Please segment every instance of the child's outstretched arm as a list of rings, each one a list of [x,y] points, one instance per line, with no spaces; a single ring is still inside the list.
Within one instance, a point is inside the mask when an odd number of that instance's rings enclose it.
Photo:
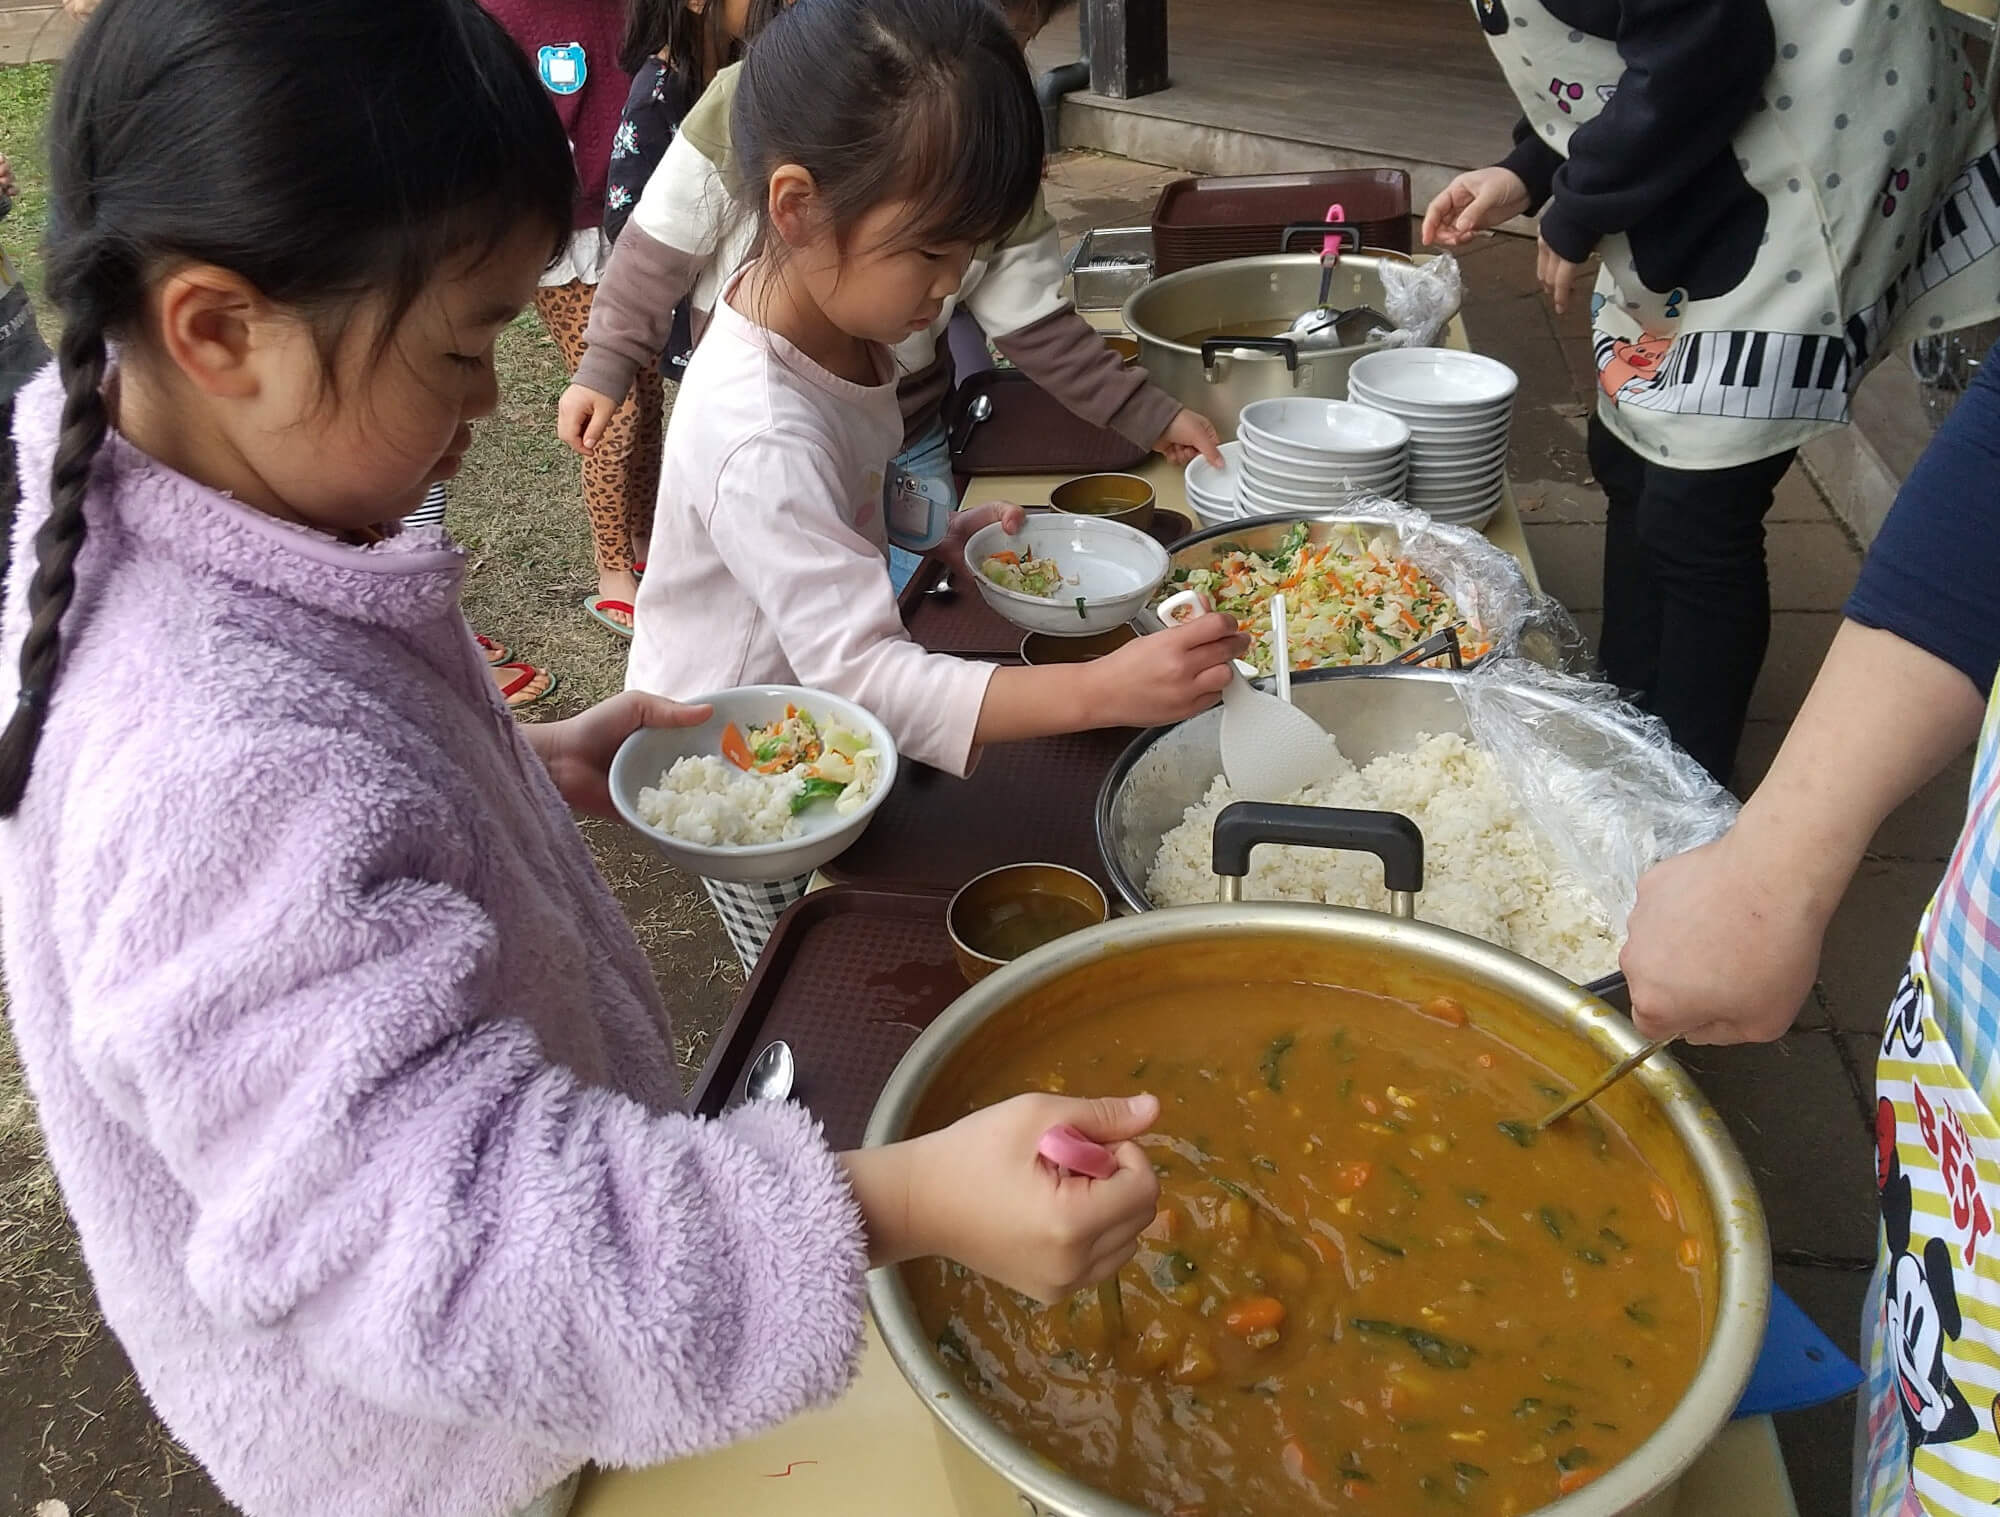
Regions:
[[[1162,451],[1181,464],[1199,452],[1220,466],[1219,438],[1211,424],[1153,383],[1143,369],[1126,366],[1062,293],[1063,268],[1058,228],[1039,195],[1028,218],[994,251],[986,271],[967,294],[966,304],[1001,354],[1078,416],[1120,433],[1136,445]]]
[[[676,136],[646,185],[603,271],[586,328],[587,349],[559,405],[559,437],[578,452],[590,452],[627,394],[639,370],[662,353],[671,334],[674,312],[720,249],[733,206],[717,166],[685,132]]]
[[[290,1336],[318,1374],[375,1404],[442,1421],[513,1428],[578,1458],[653,1461],[737,1437],[839,1392],[855,1359],[867,1242],[845,1170],[798,1107],[768,1103],[711,1123],[653,1111],[553,1065],[513,997],[522,955],[573,952],[572,919],[551,913],[546,944],[504,941],[481,896],[514,840],[480,836],[480,815],[414,760],[331,724],[202,732],[165,762],[147,745],[153,800],[109,815],[79,773],[74,868],[54,885],[55,953],[72,988],[74,1053],[94,1093],[130,1132],[133,1156],[184,1197],[189,1235],[182,1267],[208,1312],[243,1331]],[[606,1033],[610,1062],[659,1060],[671,1081],[671,1052],[650,1026]],[[577,980],[605,985],[647,973],[636,952],[579,966]]]

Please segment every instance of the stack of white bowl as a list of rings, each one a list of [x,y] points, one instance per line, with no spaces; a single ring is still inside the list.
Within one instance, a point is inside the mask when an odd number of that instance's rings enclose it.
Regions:
[[[1243,448],[1240,442],[1232,441],[1220,444],[1226,467],[1218,470],[1197,454],[1184,471],[1185,489],[1190,507],[1204,525],[1213,526],[1238,519],[1242,513],[1239,498],[1243,468]]]
[[[1407,502],[1439,520],[1475,528],[1483,527],[1498,510],[1505,489],[1509,432],[1518,380],[1513,370],[1496,360],[1456,349],[1385,349],[1358,357],[1349,372],[1349,399],[1400,418],[1410,432]]]
[[[1241,462],[1238,502],[1244,516],[1280,514],[1338,506],[1360,497],[1401,498],[1408,468],[1409,429],[1397,418],[1366,406],[1336,400],[1284,397],[1254,402],[1243,409],[1238,422]]]

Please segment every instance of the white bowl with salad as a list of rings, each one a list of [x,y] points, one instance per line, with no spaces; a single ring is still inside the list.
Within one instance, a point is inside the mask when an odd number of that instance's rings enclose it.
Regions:
[[[966,540],[965,555],[981,595],[994,611],[1022,630],[1062,637],[1094,636],[1133,620],[1167,576],[1170,564],[1166,549],[1147,533],[1103,518],[1030,514],[1020,532],[1011,534],[997,521]]]
[[[623,742],[608,777],[614,804],[626,822],[645,835],[677,866],[705,878],[733,882],[777,881],[810,874],[857,841],[889,793],[898,773],[898,752],[888,729],[866,709],[832,693],[784,685],[761,685],[696,697],[684,703],[714,707],[710,720],[691,728],[644,728]]]

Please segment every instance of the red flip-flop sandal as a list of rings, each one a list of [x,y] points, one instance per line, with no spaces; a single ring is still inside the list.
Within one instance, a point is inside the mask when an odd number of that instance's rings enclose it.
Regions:
[[[522,662],[513,662],[495,666],[493,671],[501,694],[510,709],[519,710],[545,700],[556,692],[560,681],[557,676]],[[547,680],[546,687],[537,692],[527,693],[529,688],[539,677]]]
[[[635,615],[633,606],[628,602],[614,598],[590,596],[584,600],[584,609],[591,618],[623,638],[630,640],[634,634],[631,620]],[[623,614],[627,621],[621,622],[608,613],[615,612]]]
[[[509,650],[494,640],[482,634],[475,634],[475,639],[490,666],[498,667],[507,664],[511,657]]]

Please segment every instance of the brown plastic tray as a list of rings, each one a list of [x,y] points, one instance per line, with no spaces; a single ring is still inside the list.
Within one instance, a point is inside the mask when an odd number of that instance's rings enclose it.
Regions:
[[[925,650],[963,657],[1017,661],[1024,633],[991,609],[973,587],[958,587],[939,595],[929,594],[946,570],[941,560],[927,558],[899,596],[899,608],[912,638]],[[1194,521],[1179,512],[1160,507],[1147,531],[1169,549],[1195,531]]]
[[[711,1116],[743,1101],[743,1080],[757,1053],[773,1038],[785,1038],[794,1054],[797,1075],[793,1096],[824,1124],[827,1141],[837,1150],[859,1146],[875,1101],[897,1063],[924,1028],[968,987],[952,956],[944,922],[949,894],[834,887],[805,896],[781,918],[756,969],[702,1067],[689,1101],[693,1110]]]
[[[993,414],[966,434],[964,446],[953,451],[954,470],[963,475],[1123,472],[1142,462],[1150,452],[1113,431],[1097,427],[1073,413],[1019,371],[994,369],[969,376],[958,387],[948,410],[947,429],[955,444],[960,437],[966,408],[981,394],[992,397]]]
[[[1113,764],[1138,733],[1130,729],[1113,729],[992,746],[983,752],[971,775],[962,781],[918,763],[904,763],[893,790],[858,841],[823,870],[830,879],[878,888],[954,890],[979,874],[1011,862],[1047,862],[1078,869],[1109,889],[1108,875],[1095,842],[1095,808],[1100,785]]]
[[[1156,276],[1222,260],[1276,254],[1286,226],[1323,221],[1329,205],[1340,203],[1348,223],[1357,227],[1363,246],[1407,254],[1412,250],[1410,182],[1406,171],[1376,167],[1372,169],[1176,180],[1163,188],[1152,215]],[[1316,245],[1303,237],[1291,252],[1316,251]]]

